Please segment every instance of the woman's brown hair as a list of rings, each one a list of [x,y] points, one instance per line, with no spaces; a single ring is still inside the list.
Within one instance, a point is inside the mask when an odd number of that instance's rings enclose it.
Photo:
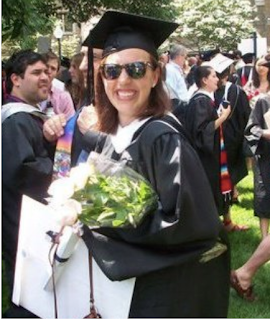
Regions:
[[[110,134],[114,134],[116,131],[119,123],[118,118],[118,112],[116,108],[112,105],[106,94],[101,75],[100,71],[97,76],[96,97],[96,109],[98,116],[98,130]],[[143,119],[151,116],[160,117],[166,113],[166,112],[171,110],[171,103],[167,93],[164,88],[161,75],[155,87],[153,87],[150,93],[148,107],[143,110],[139,110],[137,115],[138,119]],[[150,61],[155,69],[160,67],[158,63],[155,58],[151,56]]]
[[[84,78],[83,72],[79,69],[81,63],[83,59],[83,55],[82,53],[78,53],[73,56],[70,63],[75,65],[78,76],[78,83],[73,83],[70,79],[70,81],[66,83],[65,87],[68,92],[70,93],[74,103],[75,109],[76,109],[80,108],[83,102],[85,97],[85,93]]]

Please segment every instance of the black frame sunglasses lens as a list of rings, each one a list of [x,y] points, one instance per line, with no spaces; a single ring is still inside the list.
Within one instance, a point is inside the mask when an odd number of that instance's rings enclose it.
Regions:
[[[122,66],[117,64],[104,64],[102,68],[103,76],[107,79],[114,80],[112,79],[117,79],[120,75],[122,70]]]
[[[125,69],[129,76],[134,79],[139,79],[144,77],[146,72],[146,63],[142,62],[133,62],[135,63],[130,63],[125,65]]]
[[[124,68],[129,76],[134,79],[139,79],[145,76],[147,64],[143,62],[135,62],[127,64],[123,65],[117,64],[104,64],[102,67],[102,72],[104,77],[109,80],[117,79],[120,75],[122,71],[123,67]]]

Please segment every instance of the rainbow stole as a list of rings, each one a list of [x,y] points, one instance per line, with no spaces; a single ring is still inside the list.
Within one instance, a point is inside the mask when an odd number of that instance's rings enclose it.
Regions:
[[[77,117],[77,115],[74,115],[73,117],[69,119],[65,127],[64,134],[64,135],[59,138],[57,142],[55,154],[54,158],[53,175],[53,179],[56,179],[67,176],[69,174],[71,162],[71,150],[74,130]]]
[[[222,194],[226,194],[231,192],[232,190],[232,184],[228,168],[227,155],[224,142],[223,129],[221,124],[220,129],[220,186]]]

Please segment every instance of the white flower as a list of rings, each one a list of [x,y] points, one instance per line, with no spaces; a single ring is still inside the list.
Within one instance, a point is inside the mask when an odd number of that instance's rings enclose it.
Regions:
[[[75,185],[73,180],[68,177],[65,177],[60,179],[53,181],[48,190],[49,195],[53,196],[52,197],[51,201],[55,203],[62,203],[66,200],[70,198],[71,198],[74,193],[75,189]]]
[[[70,226],[74,225],[78,218],[78,215],[82,212],[82,208],[81,204],[77,201],[73,199],[67,199],[62,205],[56,206],[54,207],[56,214],[56,221],[62,226]]]
[[[91,166],[87,163],[81,163],[76,167],[75,167],[70,170],[70,178],[73,182],[75,189],[75,191],[79,190],[84,188],[86,184],[88,179],[92,173]]]

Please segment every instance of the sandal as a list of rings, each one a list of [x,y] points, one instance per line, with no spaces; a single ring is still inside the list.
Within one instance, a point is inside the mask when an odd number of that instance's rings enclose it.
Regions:
[[[248,226],[242,225],[233,224],[231,220],[227,221],[223,221],[224,226],[226,231],[229,232],[237,232],[246,231],[250,228]]]
[[[232,199],[232,204],[239,204],[240,202],[238,196],[233,196]]]
[[[243,289],[240,284],[235,271],[231,271],[230,280],[230,284],[231,286],[241,298],[250,302],[252,302],[256,299],[255,298],[253,291],[253,286],[249,286],[247,289]]]

